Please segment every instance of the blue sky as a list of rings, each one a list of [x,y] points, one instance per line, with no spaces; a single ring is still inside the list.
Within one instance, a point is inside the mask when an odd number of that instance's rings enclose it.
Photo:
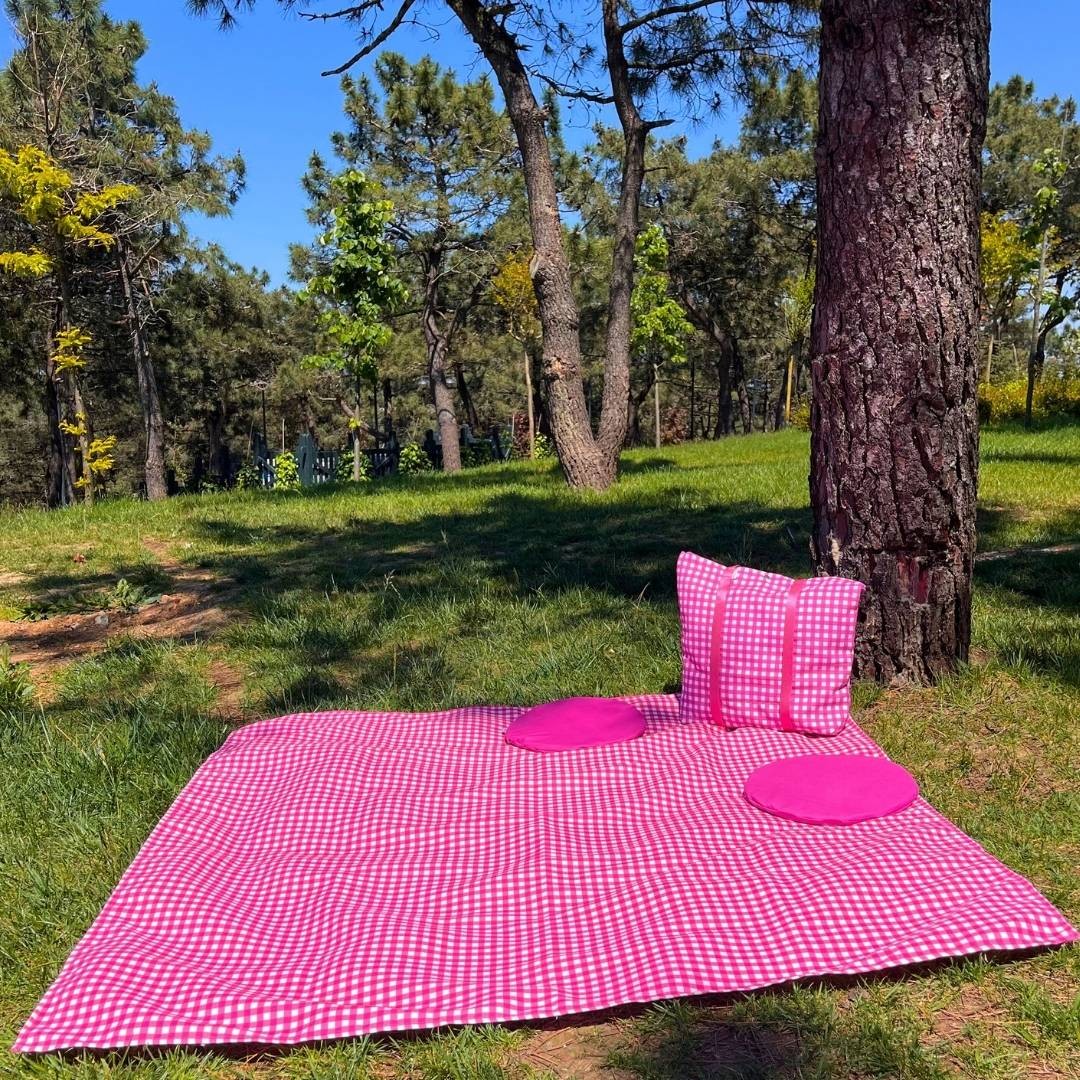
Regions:
[[[261,0],[236,30],[222,34],[213,20],[189,16],[184,0],[106,0],[106,8],[114,18],[140,20],[151,45],[139,73],[176,99],[185,125],[209,131],[221,153],[242,152],[248,165],[247,188],[230,219],[191,221],[193,233],[219,243],[236,262],[268,270],[275,281],[286,280],[288,243],[309,237],[299,180],[312,150],[326,148],[328,133],[341,125],[339,80],[320,77],[320,71],[347,58],[352,43],[348,29],[339,24],[310,23],[282,10],[271,0]],[[1080,68],[1075,55],[1080,36],[1080,4],[1073,0],[992,0],[992,78],[999,81],[1017,72],[1035,81],[1040,93],[1080,96]],[[486,70],[447,15],[434,30],[435,38],[406,27],[392,41],[390,46],[414,58],[428,52],[466,77]],[[700,125],[690,133],[693,147],[705,151],[716,136],[730,138],[737,122],[730,114]],[[9,28],[0,31],[0,59],[6,59],[12,44]]]

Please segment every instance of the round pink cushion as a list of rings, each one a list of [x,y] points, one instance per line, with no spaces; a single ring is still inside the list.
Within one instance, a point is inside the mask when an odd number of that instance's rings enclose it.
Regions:
[[[905,808],[918,796],[918,786],[913,777],[902,767],[884,758],[856,755],[837,755],[815,754],[780,760],[758,768],[745,780],[744,795],[753,805],[774,815],[805,823],[839,825],[850,824],[890,814]]]
[[[579,697],[559,700],[531,708],[511,723],[506,730],[506,740],[519,747],[542,752],[582,749],[626,741],[637,737],[644,732],[646,724],[644,717],[635,707],[617,700],[591,697]]]

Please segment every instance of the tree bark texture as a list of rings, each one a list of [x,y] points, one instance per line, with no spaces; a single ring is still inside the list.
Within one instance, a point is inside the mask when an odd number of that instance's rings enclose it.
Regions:
[[[822,7],[818,179],[818,257],[812,337],[812,459],[810,488],[814,519],[812,547],[818,573],[856,578],[867,583],[855,656],[858,675],[889,683],[928,682],[968,657],[978,454],[977,422],[980,162],[988,94],[989,0],[824,0]]]
[[[629,366],[630,295],[633,283],[633,260],[647,131],[633,100],[616,2],[605,0],[602,5],[608,66],[624,140],[623,174],[615,226],[609,297],[603,399],[598,435],[594,437],[583,383],[578,310],[563,233],[555,172],[547,130],[547,112],[537,100],[520,54],[521,45],[505,27],[499,12],[476,0],[448,0],[451,7],[491,67],[499,83],[521,155],[533,248],[530,270],[536,295],[542,334],[541,374],[546,393],[546,412],[564,474],[572,486],[603,490],[615,480],[619,454],[625,440],[630,381]]]
[[[425,270],[425,290],[422,320],[427,353],[430,388],[441,439],[443,472],[455,472],[461,469],[460,432],[454,406],[454,394],[447,380],[447,361],[449,349],[449,340],[441,325],[438,298],[441,258],[438,250],[428,254]]]
[[[156,377],[143,329],[126,245],[117,245],[117,260],[125,306],[125,316],[128,326],[143,422],[144,444],[144,478],[147,498],[152,501],[164,499],[168,494],[165,458],[165,426]]]

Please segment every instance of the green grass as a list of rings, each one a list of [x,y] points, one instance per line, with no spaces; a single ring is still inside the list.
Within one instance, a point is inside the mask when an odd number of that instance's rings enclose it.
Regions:
[[[672,690],[680,677],[673,566],[681,547],[790,573],[808,573],[807,445],[797,432],[627,454],[622,481],[605,495],[569,492],[549,464],[490,467],[448,480],[436,476],[288,495],[259,493],[180,498],[158,506],[116,500],[87,511],[0,513],[0,617],[116,608],[120,578],[143,598],[181,588],[192,570],[219,578],[227,626],[209,637],[143,641],[117,636],[103,652],[36,677],[43,701],[27,705],[16,674],[0,669],[0,1040],[12,1035],[176,792],[227,732],[216,685],[224,668],[243,677],[243,707],[251,715],[314,707],[430,708],[480,701],[530,702],[573,694]],[[528,1078],[575,1075],[648,1078],[1075,1075],[1080,1066],[1080,949],[999,964],[967,961],[903,978],[808,986],[716,1003],[672,1003],[554,1033],[483,1028],[402,1041],[367,1040],[251,1060],[177,1053],[154,1057],[24,1061],[0,1051],[0,1074],[39,1076]],[[1080,551],[1018,553],[978,564],[975,611],[977,663],[932,689],[894,693],[859,687],[859,718],[893,756],[916,771],[930,800],[988,848],[1030,878],[1075,920],[1079,915],[1080,808],[1074,769],[1080,754]],[[986,551],[1080,543],[1080,426],[1037,431],[1000,430],[984,435],[979,547]]]

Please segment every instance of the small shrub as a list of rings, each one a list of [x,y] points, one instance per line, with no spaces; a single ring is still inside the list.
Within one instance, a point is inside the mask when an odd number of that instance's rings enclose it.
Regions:
[[[294,454],[289,451],[283,451],[275,457],[274,466],[274,491],[300,491],[301,485],[298,463]]]
[[[802,431],[809,431],[810,427],[810,405],[808,401],[800,401],[792,408],[789,423],[792,428]]]
[[[461,463],[463,467],[472,467],[489,464],[494,460],[493,450],[489,442],[485,441],[463,445],[461,449]]]
[[[556,452],[553,440],[549,437],[538,433],[535,438],[533,458],[536,460],[548,460],[552,459],[556,456]]]
[[[432,470],[432,464],[425,451],[417,443],[408,443],[401,448],[398,465],[398,472],[403,475],[414,475]]]
[[[118,608],[126,612],[133,612],[150,600],[147,590],[140,586],[130,582],[125,578],[120,578],[108,594],[107,598],[109,607]]]
[[[1057,417],[1080,417],[1080,376],[1063,377],[1047,374],[1037,382],[1034,389],[1032,414],[1037,419],[1051,419]],[[1027,383],[1025,377],[1000,383],[979,385],[978,404],[980,421],[985,423],[1021,420],[1025,418]]]
[[[352,482],[354,478],[353,472],[354,454],[353,449],[348,449],[340,455],[334,476],[335,482]],[[360,479],[362,482],[371,480],[371,464],[370,459],[366,454],[362,454],[360,460]]]
[[[260,470],[252,461],[243,465],[236,474],[234,486],[236,490],[243,491],[259,490],[262,486]]]

